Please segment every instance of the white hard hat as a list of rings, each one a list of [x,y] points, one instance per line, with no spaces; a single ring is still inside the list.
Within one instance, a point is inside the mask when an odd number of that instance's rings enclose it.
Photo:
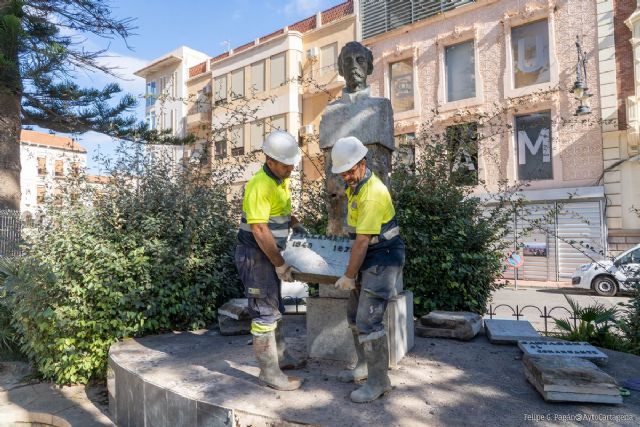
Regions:
[[[335,174],[339,174],[347,171],[353,167],[366,156],[368,150],[358,138],[352,136],[338,139],[332,149],[331,153],[332,167],[331,171]]]
[[[301,156],[297,141],[292,135],[287,132],[279,130],[276,130],[267,135],[262,148],[263,152],[268,156],[275,160],[287,165],[295,165],[300,162]]]

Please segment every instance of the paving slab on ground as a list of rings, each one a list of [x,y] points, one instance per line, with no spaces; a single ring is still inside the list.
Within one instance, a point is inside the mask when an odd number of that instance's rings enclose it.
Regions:
[[[256,378],[258,371],[247,336],[224,337],[212,330],[164,335],[124,341],[113,348],[113,357],[123,369],[131,370],[147,381],[200,401],[280,419],[326,426],[518,426],[532,425],[532,420],[538,420],[537,425],[617,425],[640,425],[640,392],[625,398],[622,406],[600,404],[546,403],[526,380],[521,359],[521,351],[515,347],[491,345],[483,334],[468,342],[434,338],[416,338],[415,347],[389,375],[395,390],[378,400],[366,405],[351,403],[348,396],[355,386],[338,382],[336,376],[342,365],[336,362],[310,361],[306,368],[296,373],[305,379],[302,389],[292,392],[281,392],[261,387]],[[626,379],[640,377],[640,357],[604,350],[609,357],[609,363],[603,370],[620,382]],[[295,350],[305,349],[304,316],[285,316],[285,327],[288,336],[296,335],[292,342]]]

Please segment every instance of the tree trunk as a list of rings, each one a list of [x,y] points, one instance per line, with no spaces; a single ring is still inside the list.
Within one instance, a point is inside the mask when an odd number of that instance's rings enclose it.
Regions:
[[[20,179],[21,166],[20,159],[20,100],[19,96],[6,90],[6,88],[0,88],[0,210],[4,209],[19,210],[21,198]]]
[[[20,156],[21,102],[22,86],[18,63],[18,28],[5,28],[1,35],[0,53],[3,57],[4,63],[0,69],[0,188],[0,209],[19,210],[21,200],[20,177],[21,167]],[[0,16],[4,17],[9,12],[11,0],[0,0]]]

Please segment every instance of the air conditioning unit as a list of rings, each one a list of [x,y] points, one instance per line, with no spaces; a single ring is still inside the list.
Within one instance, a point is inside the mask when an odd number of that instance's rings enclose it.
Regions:
[[[319,50],[317,47],[313,47],[307,50],[307,59],[312,60],[317,60],[319,56]]]
[[[299,135],[302,136],[309,136],[314,134],[314,128],[313,124],[309,124],[304,126],[299,129]]]

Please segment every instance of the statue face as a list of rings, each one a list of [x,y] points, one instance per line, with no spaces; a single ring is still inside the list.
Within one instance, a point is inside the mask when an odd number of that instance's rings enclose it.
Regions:
[[[342,57],[342,67],[343,77],[345,78],[347,89],[351,92],[366,88],[366,82],[368,71],[368,65],[366,53],[363,48],[354,47],[350,47],[341,53]]]

